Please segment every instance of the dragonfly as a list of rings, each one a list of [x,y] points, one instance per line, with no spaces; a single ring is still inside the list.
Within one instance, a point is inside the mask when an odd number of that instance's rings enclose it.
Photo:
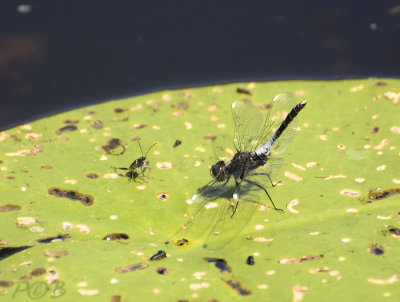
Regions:
[[[293,95],[285,93],[276,96],[273,100],[266,117],[248,100],[238,100],[232,104],[232,114],[235,125],[233,141],[236,151],[232,159],[227,162],[220,160],[210,168],[212,180],[193,195],[190,201],[198,206],[188,220],[176,234],[170,240],[178,245],[186,245],[206,237],[204,247],[213,250],[217,250],[223,247],[239,233],[248,224],[258,204],[261,190],[267,196],[274,209],[282,211],[276,207],[266,187],[274,185],[272,180],[277,176],[285,159],[277,157],[285,151],[293,140],[297,126],[297,115],[306,105],[306,100],[296,105]]]
[[[141,152],[141,157],[140,157],[133,161],[129,168],[121,167],[111,167],[115,170],[117,169],[121,170],[125,170],[129,171],[130,178],[129,182],[134,181],[139,174],[137,171],[138,171],[139,169],[143,176],[145,177],[144,172],[147,168],[148,172],[148,176],[146,177],[150,178],[151,167],[149,162],[147,159],[147,155],[151,148],[157,144],[157,143],[152,144],[148,149],[145,155],[143,152],[139,139],[138,142]]]

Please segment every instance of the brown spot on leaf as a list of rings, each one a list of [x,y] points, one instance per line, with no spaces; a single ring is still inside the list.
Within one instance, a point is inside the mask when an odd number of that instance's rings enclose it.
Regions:
[[[173,147],[174,148],[182,144],[182,141],[177,139],[174,144]]]
[[[384,190],[381,189],[371,190],[368,195],[368,199],[372,201],[374,201],[384,199],[397,194],[400,194],[400,188],[392,188]]]
[[[0,287],[9,287],[13,285],[14,283],[12,281],[0,280]]]
[[[40,276],[46,273],[46,269],[42,268],[38,268],[34,269],[34,270],[30,272],[30,275],[34,277]]]
[[[132,143],[133,142],[141,140],[141,138],[139,137],[134,137],[132,138],[131,139]]]
[[[62,256],[66,256],[70,253],[69,252],[65,250],[60,250],[62,251],[54,251],[56,252],[50,251],[45,251],[44,254],[45,257],[51,257],[60,258]]]
[[[18,205],[6,204],[7,205],[0,206],[0,212],[4,212],[17,211],[21,209],[22,208]]]
[[[51,165],[42,165],[41,164],[40,169],[45,170],[49,170],[53,168]]]
[[[254,257],[252,256],[248,256],[247,261],[246,259],[246,264],[250,265],[254,265],[255,263]]]
[[[43,145],[34,145],[32,149],[18,150],[20,151],[6,153],[5,155],[10,157],[19,156],[25,156],[36,155],[42,152],[43,150]]]
[[[57,130],[56,133],[58,135],[60,135],[65,132],[70,132],[74,131],[78,129],[77,126],[73,125],[69,125],[65,126]]]
[[[71,237],[69,234],[58,234],[60,235],[48,237],[36,240],[38,241],[36,242],[43,243],[47,243],[58,242],[63,241],[68,238],[72,238]]]
[[[78,201],[82,203],[83,205],[87,206],[91,206],[94,202],[94,198],[90,195],[78,192],[78,191],[73,190],[69,190],[57,188],[53,187],[55,188],[52,188],[48,189],[48,193],[57,197],[63,198],[67,198],[74,201]]]
[[[129,239],[129,235],[128,235],[124,233],[112,233],[107,235],[101,240],[113,241],[111,240],[115,240],[124,239],[126,240]]]
[[[322,255],[308,255],[300,258],[284,258],[277,260],[278,264],[288,264],[299,263],[312,260],[318,260],[322,258],[324,256]]]
[[[126,109],[120,108],[115,108],[114,111],[116,113],[122,113],[126,111]]]
[[[183,238],[178,240],[177,239],[176,244],[177,246],[181,246],[188,245],[189,243],[189,241],[187,239]]]
[[[149,125],[143,124],[137,124],[133,125],[134,128],[138,130],[144,128],[148,126]]]
[[[233,289],[237,291],[240,295],[245,296],[251,295],[251,291],[246,288],[242,286],[240,282],[233,280],[230,280],[226,281],[227,286],[228,285]]]
[[[159,250],[157,253],[150,257],[150,260],[153,261],[159,260],[163,259],[167,257],[166,252],[162,250]]]
[[[65,120],[64,123],[67,124],[77,124],[81,121],[77,120]]]
[[[376,243],[374,243],[369,247],[369,251],[372,255],[381,256],[385,254],[385,250],[383,246]]]
[[[117,155],[121,155],[125,153],[126,148],[122,143],[122,141],[118,138],[113,138],[109,140],[106,145],[103,145],[102,148],[107,154]],[[122,150],[119,154],[115,154],[111,152],[117,149],[118,148],[122,148]]]
[[[385,82],[378,82],[374,84],[374,87],[382,87],[387,86],[387,83]]]
[[[89,173],[85,175],[87,176],[86,177],[90,179],[96,179],[100,177],[95,173]]]
[[[102,129],[104,126],[102,121],[101,120],[97,120],[92,123],[92,127],[96,129]]]
[[[400,236],[400,228],[392,227],[394,226],[389,226],[389,227],[388,231],[393,235],[397,237]]]
[[[113,295],[115,296],[112,296],[110,302],[122,302],[122,300],[121,296],[117,295]]]
[[[187,110],[189,108],[189,104],[186,102],[180,102],[177,104],[172,105],[173,108],[181,110]]]
[[[250,95],[252,94],[249,90],[239,87],[236,89],[237,94],[238,93],[243,94]]]
[[[169,197],[169,193],[165,192],[158,192],[160,193],[156,193],[156,197],[162,201],[167,201]]]
[[[168,274],[168,273],[170,270],[170,268],[162,267],[158,268],[157,267],[156,272],[159,274],[164,275]]]
[[[226,260],[221,258],[216,258],[204,257],[203,260],[209,263],[214,263],[215,267],[217,267],[220,271],[222,273],[230,273],[232,270],[230,266],[228,265],[227,264]]]
[[[379,132],[379,128],[380,127],[376,126],[372,128],[371,131],[372,133],[376,133]]]
[[[134,271],[146,269],[148,266],[149,268],[149,264],[143,263],[138,263],[136,264],[129,265],[122,267],[117,267],[115,270],[116,272],[121,274],[123,273],[132,272]]]
[[[216,136],[207,135],[203,136],[204,141],[205,140],[214,141],[218,138]]]

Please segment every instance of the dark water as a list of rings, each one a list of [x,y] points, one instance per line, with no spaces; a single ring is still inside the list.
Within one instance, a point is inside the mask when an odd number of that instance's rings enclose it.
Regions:
[[[400,63],[400,9],[398,1],[322,1],[318,0],[300,1],[122,1],[117,2],[87,1],[26,1],[22,3],[32,6],[16,7],[19,2],[4,0],[0,5],[0,130],[25,122],[66,110],[121,97],[141,94],[162,89],[204,85],[236,81],[294,79],[331,79],[355,77],[399,77]]]

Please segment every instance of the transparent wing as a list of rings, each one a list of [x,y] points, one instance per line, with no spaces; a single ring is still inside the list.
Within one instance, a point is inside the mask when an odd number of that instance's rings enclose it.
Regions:
[[[227,201],[233,194],[234,189],[233,184],[233,179],[224,185],[214,180],[205,186],[198,190],[198,191],[192,198],[193,203],[191,204],[192,209],[188,215],[188,219],[185,223],[168,241],[175,245],[180,240],[187,239],[190,245],[202,244],[205,245],[209,236],[217,222],[226,210]]]
[[[238,100],[232,104],[232,113],[235,125],[234,136],[234,144],[236,149],[242,151],[252,151],[258,143],[255,139],[257,138],[259,134],[263,124],[263,117],[259,110],[248,100]]]
[[[258,135],[257,140],[265,144],[269,139],[274,134],[288,114],[295,105],[295,100],[293,95],[288,93],[283,93],[278,95],[273,99],[272,105],[264,122],[264,124]],[[281,154],[286,151],[286,150],[292,141],[294,137],[297,126],[297,118],[295,118],[289,125],[286,129],[282,134],[275,144],[272,149],[272,155],[277,155]]]
[[[229,182],[223,187],[217,182],[211,182],[199,190],[193,204],[194,210],[190,215],[186,223],[168,241],[175,244],[179,241],[185,239],[189,241],[189,245],[195,245],[200,244],[208,250],[215,251],[223,248],[240,233],[250,220],[257,205],[251,202],[241,202],[232,218],[235,206],[232,196],[235,190],[233,177]]]

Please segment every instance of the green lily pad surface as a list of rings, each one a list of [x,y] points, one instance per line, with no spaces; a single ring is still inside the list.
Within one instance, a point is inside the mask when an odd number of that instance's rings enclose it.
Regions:
[[[0,300],[9,301],[151,301],[364,301],[398,300],[400,293],[400,79],[363,79],[334,81],[294,81],[255,83],[238,83],[199,88],[164,91],[74,110],[0,132]],[[239,99],[248,99],[265,113],[276,94],[291,92],[298,103],[307,99],[307,105],[298,116],[298,128],[294,141],[284,155],[285,162],[268,191],[277,207],[284,209],[283,213],[274,210],[266,196],[261,197],[262,204],[240,204],[233,219],[230,205],[216,215],[203,213],[198,222],[207,230],[219,218],[226,220],[231,234],[211,234],[212,238],[227,243],[217,251],[205,248],[207,235],[180,246],[167,241],[182,228],[197,208],[190,197],[211,179],[210,168],[219,158],[230,159],[236,151],[232,143],[234,127],[230,104]],[[145,156],[151,167],[135,173],[114,168],[128,168],[137,159],[144,155],[153,143],[157,143]]]

